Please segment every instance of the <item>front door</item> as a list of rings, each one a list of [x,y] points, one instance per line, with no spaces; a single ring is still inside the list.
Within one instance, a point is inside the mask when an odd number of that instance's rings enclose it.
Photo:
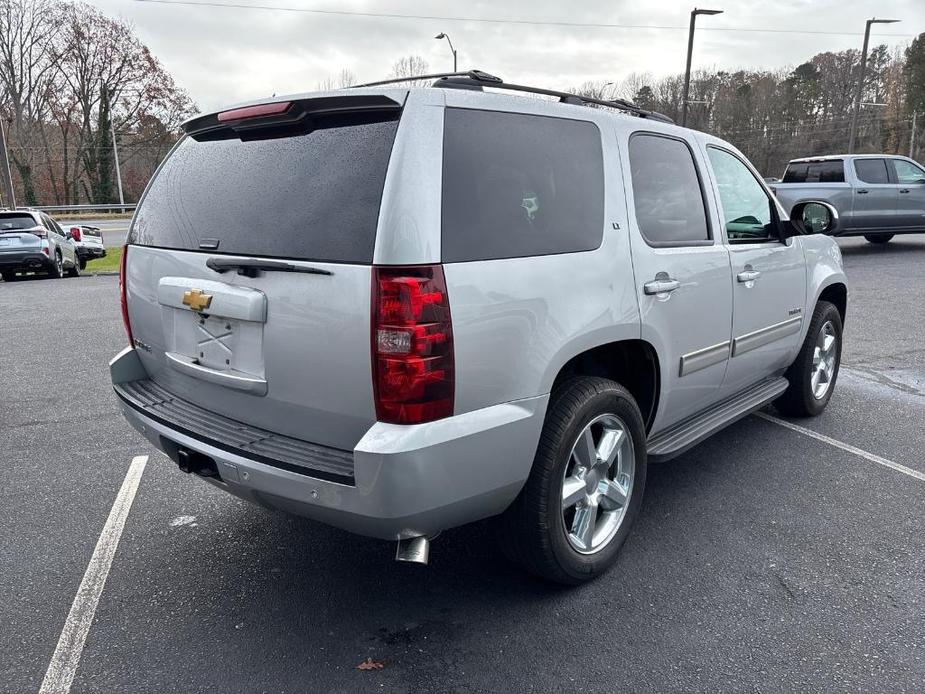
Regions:
[[[876,158],[858,158],[853,161],[857,183],[853,189],[852,228],[861,231],[893,228],[897,226],[897,207],[899,200],[898,186],[890,178],[886,159],[880,157]]]
[[[655,346],[661,358],[662,394],[651,433],[656,433],[705,408],[717,400],[730,352],[730,317],[732,309],[732,293],[728,252],[720,239],[714,239],[708,220],[701,174],[703,159],[682,140],[654,133],[637,132],[629,138],[629,157],[624,157],[625,175],[633,182],[627,189],[629,211],[631,248],[642,326],[642,338]]]
[[[719,197],[719,205],[731,262],[733,303],[732,340],[731,357],[721,392],[722,397],[731,396],[785,368],[792,362],[799,348],[800,331],[804,320],[810,320],[802,312],[805,301],[806,282],[803,250],[798,239],[779,240],[776,206],[755,174],[736,153],[708,144],[707,153]]]
[[[920,230],[925,229],[925,169],[913,162],[903,159],[891,159],[890,163],[893,169],[898,187],[898,216],[897,225],[903,229],[914,230]]]

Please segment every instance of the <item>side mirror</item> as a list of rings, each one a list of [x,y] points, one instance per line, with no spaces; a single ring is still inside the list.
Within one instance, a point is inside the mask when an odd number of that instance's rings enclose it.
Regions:
[[[793,205],[790,216],[790,223],[796,235],[807,235],[820,233],[833,236],[839,229],[839,219],[837,210],[830,203],[822,201],[805,201]]]

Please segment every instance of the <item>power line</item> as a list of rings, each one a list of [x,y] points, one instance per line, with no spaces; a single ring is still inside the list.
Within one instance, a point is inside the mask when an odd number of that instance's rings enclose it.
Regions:
[[[543,26],[554,26],[578,28],[665,30],[688,30],[687,26],[622,24],[612,23],[590,23],[566,21],[507,18],[489,18],[454,15],[433,15],[314,9],[286,6],[262,5],[237,2],[220,2],[208,0],[133,0],[139,2],[157,4],[258,10],[327,15],[391,19],[403,19]],[[698,27],[698,31],[741,32],[813,35],[848,36],[861,36],[860,32],[848,32],[739,27]],[[911,38],[912,34],[891,34],[877,34],[884,37]]]

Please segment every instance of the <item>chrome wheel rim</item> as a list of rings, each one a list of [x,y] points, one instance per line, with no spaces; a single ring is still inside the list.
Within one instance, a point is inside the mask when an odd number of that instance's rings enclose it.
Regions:
[[[597,417],[585,426],[572,446],[563,474],[560,499],[565,533],[570,546],[580,554],[592,554],[600,551],[611,542],[622,524],[632,494],[635,463],[633,443],[628,428],[620,418],[612,414],[605,414]]]
[[[837,353],[837,338],[834,326],[831,321],[825,321],[818,334],[813,354],[811,380],[811,388],[816,399],[822,399],[828,393],[835,376]]]

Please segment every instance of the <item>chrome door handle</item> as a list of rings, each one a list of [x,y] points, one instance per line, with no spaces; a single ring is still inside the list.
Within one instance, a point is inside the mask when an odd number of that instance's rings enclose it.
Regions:
[[[859,194],[867,194],[868,192],[868,190],[857,190],[856,193]]]
[[[753,282],[759,278],[762,272],[755,270],[747,270],[737,274],[737,281],[741,283]]]
[[[644,284],[644,293],[647,295],[651,295],[666,294],[674,291],[681,287],[681,283],[677,280],[668,278],[666,279],[658,279],[650,281]]]

